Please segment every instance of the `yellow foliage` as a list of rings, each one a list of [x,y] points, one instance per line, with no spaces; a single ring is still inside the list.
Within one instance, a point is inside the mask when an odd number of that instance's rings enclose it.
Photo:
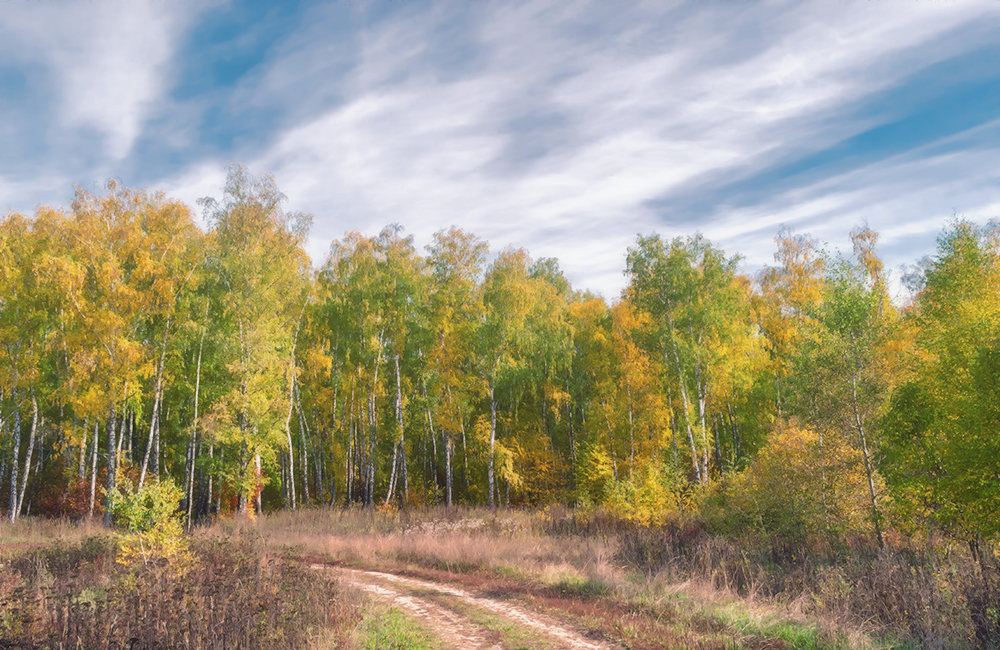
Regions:
[[[653,461],[639,468],[632,480],[619,482],[613,486],[606,507],[618,517],[646,526],[656,526],[680,519],[683,513],[692,511],[694,505],[695,491],[663,461]]]
[[[152,481],[136,489],[126,477],[115,490],[115,514],[127,527],[127,532],[119,536],[119,551],[115,561],[125,566],[146,565],[152,562],[165,562],[175,570],[183,572],[191,563],[191,557],[188,551],[188,543],[183,533],[181,516],[177,509],[178,504],[184,493],[169,479]]]
[[[748,519],[746,523],[771,536],[783,539],[800,540],[838,532],[868,533],[871,525],[867,485],[860,453],[838,436],[829,434],[822,436],[816,431],[789,422],[781,425],[770,437],[752,464],[735,477],[728,489],[734,515]]]

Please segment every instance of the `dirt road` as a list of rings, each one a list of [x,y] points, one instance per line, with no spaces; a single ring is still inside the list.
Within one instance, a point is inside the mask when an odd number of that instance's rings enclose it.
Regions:
[[[548,616],[514,603],[443,582],[435,582],[379,571],[364,570],[320,564],[312,564],[312,569],[332,572],[345,584],[371,594],[392,604],[421,621],[438,635],[446,646],[458,648],[501,648],[511,645],[536,647],[602,650],[620,647],[601,639],[591,638],[584,633]]]

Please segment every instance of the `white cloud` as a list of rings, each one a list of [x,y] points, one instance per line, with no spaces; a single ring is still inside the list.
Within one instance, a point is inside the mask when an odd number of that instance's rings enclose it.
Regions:
[[[852,135],[867,126],[839,118],[837,109],[895,83],[901,76],[975,45],[966,39],[943,39],[949,31],[988,16],[995,21],[1000,5],[964,3],[830,3],[740,6],[627,7],[620,5],[530,2],[479,5],[462,32],[476,58],[472,65],[439,62],[443,29],[454,29],[446,4],[418,16],[416,12],[363,29],[358,62],[347,78],[322,77],[323,65],[297,89],[308,96],[311,86],[337,84],[347,99],[289,129],[247,163],[253,171],[272,171],[293,206],[315,213],[314,240],[330,239],[351,228],[374,233],[385,223],[401,222],[424,243],[433,231],[455,223],[489,240],[495,249],[510,244],[529,247],[534,255],[558,256],[574,284],[615,296],[622,285],[623,256],[635,233],[660,229],[664,219],[647,205],[685,189],[707,175],[740,177],[788,156],[805,154]],[[752,259],[767,262],[776,225],[818,221],[835,228],[875,204],[885,213],[884,226],[895,226],[905,205],[885,195],[888,190],[903,196],[919,182],[925,208],[947,192],[972,189],[956,179],[964,175],[963,163],[907,179],[898,163],[888,163],[880,189],[871,170],[799,190],[751,209],[707,215],[702,223],[687,214],[679,234],[699,228]],[[273,62],[255,92],[262,93],[301,67],[309,47],[298,45]],[[330,47],[317,42],[315,56],[328,55]]]
[[[71,192],[72,182],[63,176],[56,174],[37,177],[27,177],[12,178],[0,176],[0,216],[12,211],[24,214],[32,214],[37,207],[44,205],[56,207],[64,204],[66,199]],[[52,188],[60,188],[57,194]]]
[[[168,198],[174,198],[183,202],[190,207],[195,220],[203,229],[207,227],[197,200],[208,197],[219,198],[226,179],[226,168],[224,163],[218,163],[214,161],[205,161],[185,171],[175,178],[158,183],[155,189],[163,192]]]
[[[169,80],[169,67],[178,37],[196,14],[195,7],[186,4],[145,1],[105,0],[85,3],[51,2],[3,3],[0,36],[5,41],[8,56],[22,62],[41,63],[54,78],[59,128],[91,127],[104,137],[108,163],[112,165],[126,156],[141,133],[145,119],[163,100],[165,87]]]

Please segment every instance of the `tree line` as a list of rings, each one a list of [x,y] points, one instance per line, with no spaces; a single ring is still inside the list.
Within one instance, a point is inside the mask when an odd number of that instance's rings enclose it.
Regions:
[[[208,230],[199,230],[188,207],[167,197],[110,185],[100,197],[78,190],[69,209],[40,208],[32,218],[11,212],[0,223],[0,491],[9,520],[28,514],[111,517],[114,494],[168,478],[182,488],[188,521],[223,513],[318,505],[404,506],[410,504],[539,505],[553,503],[600,506],[649,524],[686,512],[722,512],[721,522],[823,538],[862,533],[882,545],[889,529],[916,532],[929,525],[968,539],[997,539],[1000,529],[1000,229],[956,221],[940,235],[937,251],[908,278],[914,295],[902,308],[891,301],[874,231],[856,228],[849,253],[827,253],[808,237],[780,231],[773,265],[750,277],[738,271],[738,260],[699,235],[673,239],[640,235],[627,253],[625,291],[614,303],[571,286],[555,260],[508,248],[491,256],[487,243],[456,227],[438,232],[424,252],[395,224],[370,237],[354,232],[332,243],[328,258],[316,269],[303,249],[311,218],[288,210],[272,179],[232,169],[221,200],[201,201]]]

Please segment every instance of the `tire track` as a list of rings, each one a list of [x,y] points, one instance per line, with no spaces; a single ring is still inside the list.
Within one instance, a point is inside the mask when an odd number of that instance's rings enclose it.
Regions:
[[[509,602],[474,593],[454,585],[428,581],[390,573],[313,564],[313,569],[330,571],[351,585],[396,603],[402,608],[424,620],[449,643],[459,648],[499,647],[484,638],[482,627],[462,616],[413,593],[421,591],[431,591],[460,601],[464,604],[493,612],[551,641],[553,647],[593,650],[608,650],[619,646],[603,641],[588,638],[581,633],[554,619]]]

